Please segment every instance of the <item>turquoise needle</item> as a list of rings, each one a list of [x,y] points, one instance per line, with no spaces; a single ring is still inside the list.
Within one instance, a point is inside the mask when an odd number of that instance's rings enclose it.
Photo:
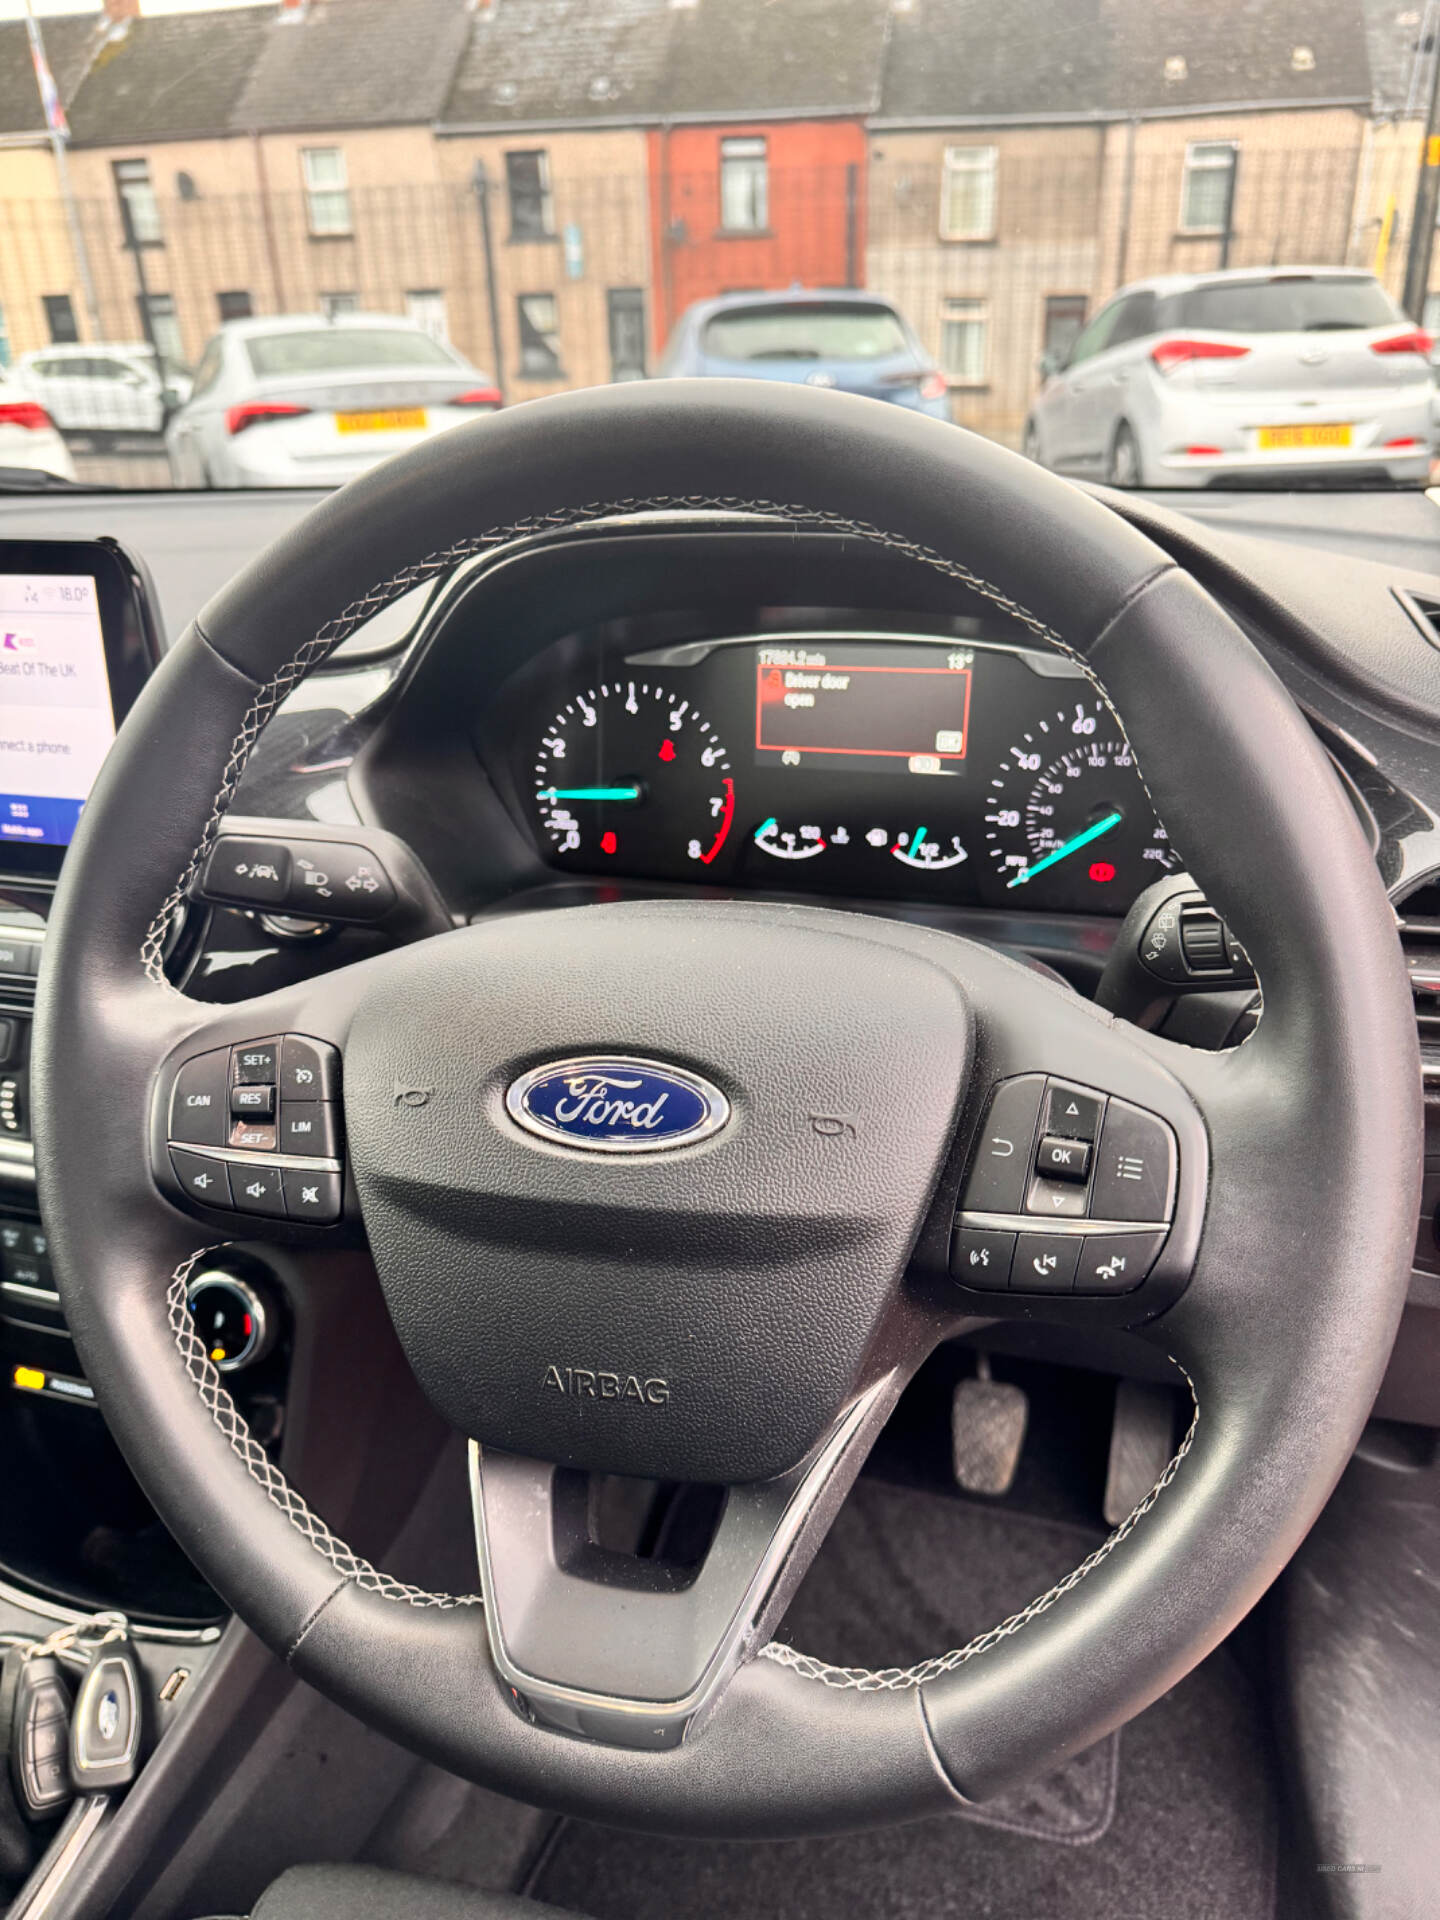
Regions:
[[[1090,844],[1122,822],[1123,814],[1118,811],[1113,811],[1089,828],[1069,840],[1040,860],[1027,867],[1007,882],[1008,889],[1019,886],[1080,849]]]
[[[540,790],[537,797],[542,801],[578,800],[600,802],[626,802],[639,800],[641,790],[637,785],[609,787],[582,787],[567,789],[551,787]]]

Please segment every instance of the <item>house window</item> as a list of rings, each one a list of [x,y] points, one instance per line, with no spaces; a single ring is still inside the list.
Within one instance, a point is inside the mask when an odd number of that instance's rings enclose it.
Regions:
[[[520,350],[520,375],[532,379],[549,379],[559,377],[562,372],[559,349],[557,301],[551,293],[529,293],[517,295],[517,316]]]
[[[739,233],[765,231],[769,225],[768,164],[767,140],[762,137],[734,137],[722,139],[720,145],[720,204],[721,226],[724,231]]]
[[[301,156],[309,232],[313,236],[349,235],[352,230],[351,207],[344,151],[337,147],[303,148]]]
[[[77,343],[79,337],[77,324],[71,298],[68,294],[42,296],[42,301],[49,337],[53,345]]]
[[[998,188],[998,148],[991,146],[952,146],[945,148],[942,171],[940,226],[941,238],[953,240],[989,240],[995,234]]]
[[[246,318],[253,316],[253,301],[249,290],[227,290],[216,293],[219,318],[222,323]]]
[[[971,298],[953,298],[945,301],[942,312],[941,361],[948,380],[957,385],[981,385],[986,380],[988,369],[988,305],[984,300]]]
[[[163,243],[163,233],[158,205],[150,178],[148,162],[142,158],[112,162],[112,170],[120,205],[126,244],[133,246],[157,246]]]
[[[440,289],[417,289],[406,292],[404,297],[406,316],[434,340],[444,343],[449,339],[445,295]]]
[[[149,319],[148,338],[152,340],[162,362],[166,367],[183,368],[185,364],[182,339],[174,299],[169,293],[151,293],[143,297],[137,295],[137,305],[140,309],[142,332],[146,331],[145,318],[147,310]]]
[[[1239,147],[1234,142],[1191,142],[1186,147],[1179,228],[1184,232],[1223,232],[1229,228]]]
[[[515,241],[553,239],[555,232],[548,154],[545,150],[507,151],[505,160],[510,222],[510,240]]]
[[[644,290],[639,288],[612,288],[607,291],[607,309],[611,379],[618,382],[644,378],[646,371],[646,326]]]
[[[1085,323],[1088,309],[1088,297],[1083,295],[1046,296],[1044,310],[1043,353],[1054,365],[1063,367]]]
[[[11,364],[12,354],[8,319],[3,303],[0,301],[0,366],[7,366]]]
[[[321,293],[319,297],[320,310],[327,319],[332,320],[340,316],[354,313],[360,310],[359,294],[350,290],[339,290]]]

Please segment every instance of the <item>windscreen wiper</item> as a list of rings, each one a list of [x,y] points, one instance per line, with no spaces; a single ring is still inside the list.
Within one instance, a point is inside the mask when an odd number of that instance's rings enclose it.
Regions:
[[[41,469],[14,467],[0,465],[0,493],[45,492],[79,492],[83,493],[116,492],[120,490],[115,484],[76,481]]]

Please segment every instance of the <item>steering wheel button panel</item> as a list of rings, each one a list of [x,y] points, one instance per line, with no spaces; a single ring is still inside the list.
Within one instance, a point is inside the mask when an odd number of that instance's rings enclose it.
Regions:
[[[201,1209],[325,1227],[342,1217],[344,1184],[338,1099],[340,1090],[339,1053],[332,1044],[289,1033],[208,1051],[182,1063],[174,1075],[163,1153],[157,1140],[156,1172],[165,1187]]]

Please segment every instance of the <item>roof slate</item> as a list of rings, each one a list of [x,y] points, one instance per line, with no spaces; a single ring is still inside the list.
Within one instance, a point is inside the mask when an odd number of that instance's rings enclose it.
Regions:
[[[432,123],[441,111],[471,23],[465,0],[313,0],[298,18],[285,19],[271,11],[246,82],[231,112],[231,125],[245,132],[303,128]]]
[[[262,38],[270,29],[276,11],[270,5],[132,19],[119,31],[106,33],[101,16],[92,17],[87,62],[75,77],[66,110],[76,143],[111,145],[181,137],[200,137],[228,132],[230,112],[252,68]],[[45,22],[47,47],[59,20]]]

